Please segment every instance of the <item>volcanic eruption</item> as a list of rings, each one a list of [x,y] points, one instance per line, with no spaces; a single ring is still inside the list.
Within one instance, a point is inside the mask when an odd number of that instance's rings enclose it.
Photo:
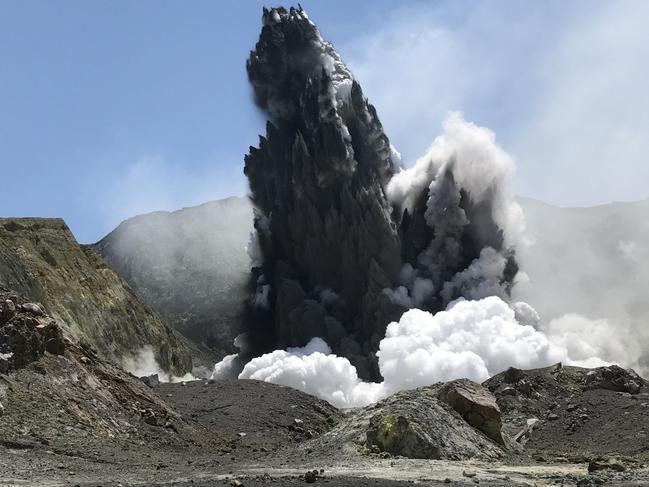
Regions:
[[[480,148],[461,139],[472,135],[458,114],[448,122],[449,134],[434,144],[430,152],[412,170],[401,170],[399,153],[392,147],[373,106],[367,101],[358,82],[331,45],[325,41],[303,9],[264,9],[261,36],[246,65],[257,103],[269,119],[266,134],[245,158],[245,173],[249,178],[252,201],[256,209],[254,245],[262,257],[253,271],[256,291],[250,303],[247,348],[252,356],[278,348],[301,346],[314,337],[322,337],[336,354],[349,358],[364,379],[380,379],[375,355],[388,323],[399,318],[405,310],[414,306],[437,312],[458,296],[481,297],[494,293],[485,283],[498,287],[506,298],[517,269],[512,248],[505,245],[503,222],[497,218],[504,205],[500,174],[486,176],[481,168],[492,162],[479,153]],[[513,164],[494,144],[495,157],[505,158],[504,165]]]

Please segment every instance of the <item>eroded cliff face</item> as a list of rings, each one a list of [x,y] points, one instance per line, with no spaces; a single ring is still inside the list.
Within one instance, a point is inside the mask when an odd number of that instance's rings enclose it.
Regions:
[[[30,300],[41,303],[45,309],[62,327],[65,332],[91,345],[105,358],[119,363],[125,355],[134,354],[147,345],[151,346],[162,369],[175,375],[183,375],[192,370],[192,356],[189,343],[171,329],[131,291],[127,283],[105,264],[103,260],[89,250],[80,247],[63,220],[38,218],[2,218],[0,222],[0,285],[13,290]]]
[[[250,319],[249,348],[253,355],[277,347],[302,345],[313,336],[324,337],[335,352],[350,358],[363,377],[378,377],[374,354],[388,322],[398,316],[398,309],[381,291],[394,285],[400,268],[398,231],[384,189],[398,161],[373,107],[367,102],[360,87],[331,45],[325,42],[315,26],[301,9],[279,9],[264,10],[261,36],[246,65],[259,107],[270,117],[266,134],[245,158],[245,173],[249,178],[252,200],[256,208],[255,223],[260,259],[256,274],[256,290]]]

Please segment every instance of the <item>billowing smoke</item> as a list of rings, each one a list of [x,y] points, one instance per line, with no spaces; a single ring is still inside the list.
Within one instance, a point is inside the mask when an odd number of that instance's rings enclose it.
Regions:
[[[374,353],[389,321],[398,317],[404,308],[394,304],[382,290],[395,286],[401,265],[398,227],[384,189],[395,170],[398,155],[392,148],[373,107],[365,99],[360,87],[331,45],[326,42],[303,10],[279,8],[264,12],[262,33],[246,65],[257,103],[269,119],[266,134],[245,158],[245,173],[249,179],[252,201],[255,206],[255,260],[262,264],[253,271],[253,290],[247,323],[247,348],[253,356],[275,349],[303,345],[315,336],[322,336],[335,352],[350,358],[363,377],[379,379],[378,369]]]
[[[427,206],[427,214],[430,225],[441,226],[440,212],[448,211],[449,206],[458,206],[460,202],[457,196],[459,192],[466,192],[472,203],[478,205],[487,201],[491,211],[490,217],[503,232],[505,240],[511,245],[516,244],[521,236],[524,228],[522,211],[509,192],[509,184],[515,170],[515,162],[496,142],[494,132],[466,121],[460,112],[454,112],[449,114],[443,124],[444,133],[436,138],[424,156],[418,159],[413,167],[397,173],[389,182],[387,192],[390,202],[413,213],[417,198],[428,189],[431,193]],[[449,185],[447,179],[452,179],[454,200],[450,201],[445,196],[444,186]],[[453,226],[462,226],[466,224],[467,215],[463,215]]]
[[[494,134],[489,130],[465,121],[459,113],[451,113],[444,123],[444,133],[436,138],[426,154],[417,160],[413,167],[395,174],[387,186],[387,194],[390,202],[405,213],[401,223],[405,256],[408,261],[405,282],[415,305],[438,311],[457,297],[475,299],[492,295],[507,298],[518,268],[514,258],[514,245],[520,242],[524,227],[522,209],[512,198],[508,190],[515,166],[511,157],[496,143]],[[403,288],[390,294],[399,302],[403,302]],[[427,303],[422,291],[429,293]]]
[[[514,248],[523,242],[524,225],[521,207],[513,200],[508,187],[516,164],[496,142],[493,132],[464,120],[460,113],[451,113],[428,151],[409,169],[399,169],[400,159],[384,133],[374,109],[364,98],[357,82],[301,9],[264,11],[264,28],[247,66],[258,103],[272,121],[260,143],[245,159],[256,216],[255,258],[261,265],[252,272],[255,289],[249,302],[250,326],[240,341],[245,350],[216,365],[213,377],[237,376],[288,385],[319,396],[342,408],[367,404],[395,392],[460,377],[481,381],[509,367],[532,368],[559,362],[589,366],[606,364],[600,357],[614,357],[621,349],[606,340],[608,330],[603,323],[592,336],[575,333],[579,326],[552,322],[544,327],[538,313],[526,302],[511,302],[512,287],[526,276],[519,271]]]
[[[451,303],[447,310],[434,314],[417,309],[406,312],[399,321],[390,324],[377,352],[379,367],[384,380],[380,383],[367,383],[359,378],[356,370],[347,359],[331,354],[331,348],[320,338],[314,338],[305,347],[278,350],[254,359],[246,364],[238,378],[262,380],[289,386],[320,397],[339,407],[351,407],[367,405],[398,391],[463,377],[480,382],[510,366],[526,369],[560,363],[587,366],[599,366],[607,364],[596,357],[605,344],[585,340],[570,330],[556,330],[559,334],[549,336],[530,326],[519,323],[512,308],[500,298],[493,296],[479,300],[461,300]]]
[[[122,358],[122,367],[127,371],[137,377],[143,377],[157,375],[160,382],[178,382],[196,380],[195,376],[189,373],[181,377],[168,374],[161,367],[155,358],[155,354],[151,346],[145,346],[131,356],[126,356]]]

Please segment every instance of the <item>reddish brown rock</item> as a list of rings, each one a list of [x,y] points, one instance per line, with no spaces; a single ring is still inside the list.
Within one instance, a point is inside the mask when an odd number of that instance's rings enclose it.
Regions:
[[[494,396],[484,387],[467,379],[460,379],[447,383],[440,391],[440,399],[447,403],[464,418],[467,423],[481,431],[492,440],[504,447],[505,443],[502,433],[502,427],[501,412]]]

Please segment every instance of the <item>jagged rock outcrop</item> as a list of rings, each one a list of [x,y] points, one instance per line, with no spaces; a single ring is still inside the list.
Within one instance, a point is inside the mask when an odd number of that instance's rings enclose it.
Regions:
[[[0,289],[0,373],[4,374],[11,370],[23,367],[41,358],[46,352],[56,355],[63,355],[65,348],[65,344],[62,330],[54,320],[45,314],[44,308],[39,303],[30,303],[11,292]]]
[[[446,384],[440,384],[399,392],[375,404],[351,411],[337,426],[314,442],[314,449],[343,455],[348,459],[359,453],[370,454],[400,456],[411,458],[456,460],[473,458],[478,459],[495,459],[504,457],[507,451],[502,444],[498,444],[466,420],[444,400],[440,398],[440,388]]]
[[[192,370],[192,355],[189,343],[173,331],[149,308],[138,299],[125,282],[110,269],[101,258],[88,250],[80,247],[62,219],[24,218],[2,218],[0,222],[0,284],[43,306],[49,315],[58,322],[65,332],[91,345],[105,358],[118,362],[126,355],[137,353],[143,347],[149,345],[154,349],[156,360],[164,370],[176,375],[183,375]]]
[[[399,314],[382,290],[393,285],[400,268],[398,233],[383,188],[395,170],[396,158],[374,109],[366,100],[360,87],[331,45],[325,42],[303,9],[264,9],[262,33],[247,63],[248,74],[259,106],[269,117],[267,133],[245,158],[245,172],[249,179],[252,200],[256,208],[255,226],[263,263],[256,274],[256,290],[249,346],[254,354],[273,348],[303,344],[315,335],[325,338],[335,352],[350,358],[363,377],[379,377],[373,354],[388,322]]]
[[[158,313],[175,329],[187,337],[221,354],[233,352],[233,340],[240,331],[244,301],[247,295],[250,270],[250,259],[246,252],[246,244],[253,229],[252,208],[247,198],[232,197],[172,212],[156,212],[129,218],[100,241],[90,246],[124,279],[141,299]]]
[[[584,380],[586,389],[605,389],[620,392],[624,392],[632,394],[636,394],[646,385],[646,381],[630,368],[626,370],[616,365],[610,365],[612,366],[600,367],[590,370],[585,376]]]

